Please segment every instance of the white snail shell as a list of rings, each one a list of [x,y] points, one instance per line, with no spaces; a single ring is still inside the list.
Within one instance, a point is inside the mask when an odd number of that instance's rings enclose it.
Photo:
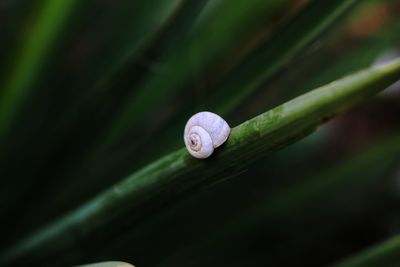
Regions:
[[[191,117],[186,124],[184,132],[184,141],[187,149],[191,155],[197,158],[203,159],[209,157],[213,153],[214,149],[218,147],[224,143],[229,136],[231,129],[225,120],[216,114],[209,112],[199,112]]]

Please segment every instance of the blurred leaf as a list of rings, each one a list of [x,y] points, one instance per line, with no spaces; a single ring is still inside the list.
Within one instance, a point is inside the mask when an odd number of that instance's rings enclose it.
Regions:
[[[344,78],[301,96],[241,124],[233,129],[228,142],[208,160],[197,160],[188,155],[185,149],[181,149],[166,156],[145,167],[66,216],[34,234],[2,254],[1,261],[4,263],[17,260],[23,260],[39,250],[47,258],[61,251],[65,255],[66,251],[78,243],[83,247],[86,238],[95,232],[107,227],[107,231],[100,239],[115,235],[126,227],[156,209],[160,204],[174,199],[201,186],[214,183],[272,151],[292,143],[310,133],[329,118],[372,96],[398,79],[400,72],[400,59],[389,64],[368,69]],[[106,226],[113,223],[112,229]],[[122,227],[115,227],[117,222]],[[132,216],[126,217],[127,213]]]
[[[78,267],[131,267],[129,266],[134,267],[134,266],[130,264],[125,262],[110,261],[108,262],[102,262],[90,264],[84,265],[75,266]]]
[[[156,1],[132,2],[126,1],[116,4],[112,4],[113,8],[108,15],[114,19],[112,23],[116,30],[106,35],[99,34],[108,40],[103,44],[93,29],[88,38],[92,38],[91,42],[98,41],[99,48],[82,63],[90,62],[79,70],[78,77],[71,83],[59,85],[60,81],[56,79],[57,90],[51,90],[46,95],[56,91],[62,96],[61,108],[62,116],[56,116],[55,126],[50,121],[45,124],[49,129],[39,129],[39,136],[34,138],[30,147],[25,143],[21,149],[32,151],[41,150],[40,157],[36,152],[34,159],[24,163],[24,168],[18,170],[23,172],[18,179],[11,181],[5,190],[10,193],[10,188],[18,187],[18,191],[11,194],[3,194],[7,202],[6,206],[16,210],[15,206],[24,206],[26,197],[29,193],[32,198],[37,198],[35,185],[42,183],[40,187],[55,183],[62,187],[62,179],[52,177],[46,181],[44,177],[36,178],[38,171],[49,167],[47,165],[62,146],[77,133],[76,128],[80,128],[78,138],[87,146],[95,134],[89,126],[94,121],[98,121],[92,117],[101,118],[100,122],[105,123],[101,112],[96,109],[96,115],[87,112],[88,106],[105,104],[104,98],[113,98],[116,94],[116,88],[121,91],[121,80],[134,79],[143,74],[139,70],[148,68],[147,64],[143,67],[144,61],[154,60],[172,46],[175,41],[186,34],[193,25],[193,21],[196,17],[196,12],[200,12],[205,0],[188,1],[184,0],[170,0],[154,5]],[[80,159],[77,152],[83,144],[78,142],[77,144],[70,144],[72,152],[72,159],[67,158],[63,160],[69,170],[74,160]],[[41,218],[39,213],[32,208],[35,219]],[[76,91],[76,95],[65,97],[72,91]],[[108,113],[112,113],[111,109],[101,108]],[[64,151],[61,156],[67,156],[69,151]],[[14,168],[11,173],[18,176]],[[132,71],[140,72],[133,76]],[[23,140],[28,139],[23,134]],[[16,149],[14,144],[10,149]],[[9,158],[9,153],[3,153]],[[89,123],[87,115],[91,117]],[[16,162],[14,158],[9,162]],[[23,187],[20,180],[24,180]],[[100,29],[102,34],[105,29]],[[44,212],[41,207],[39,212]],[[45,214],[50,214],[47,209]],[[97,7],[93,5],[91,9]],[[129,36],[125,33],[129,31]],[[88,139],[84,138],[89,135]],[[36,106],[36,110],[40,108]]]
[[[358,1],[349,1],[313,2],[293,18],[257,49],[248,55],[239,66],[235,68],[229,73],[220,82],[209,89],[210,95],[203,103],[195,108],[191,107],[178,115],[173,122],[166,125],[159,136],[145,135],[130,142],[129,146],[124,146],[115,152],[111,158],[107,152],[107,163],[97,168],[90,168],[96,173],[87,173],[87,165],[97,165],[101,154],[97,148],[93,153],[92,162],[85,162],[79,173],[85,176],[85,183],[90,184],[94,179],[98,180],[98,177],[104,177],[101,181],[107,182],[110,173],[116,174],[125,172],[126,166],[131,170],[140,166],[153,158],[171,151],[171,149],[176,148],[181,140],[176,134],[180,129],[191,112],[203,110],[211,110],[220,114],[228,114],[242,100],[261,85],[265,80],[278,71],[303,49],[323,33],[341,21],[341,18],[353,8]],[[144,151],[143,157],[132,159],[131,155],[136,155],[135,151]],[[70,192],[71,188],[75,186],[73,182],[68,186],[64,187],[63,192]],[[135,123],[130,116],[129,124],[134,125]],[[61,202],[66,197],[60,197]],[[155,138],[159,142],[152,142]],[[149,110],[152,106],[146,106]],[[101,186],[100,181],[96,185]],[[150,91],[145,94],[151,95]],[[108,143],[104,142],[101,146]],[[164,144],[161,148],[160,143]]]
[[[22,44],[19,55],[16,59],[11,72],[5,85],[3,86],[0,99],[0,143],[8,130],[12,123],[15,123],[17,113],[29,95],[32,85],[46,62],[58,40],[67,21],[71,15],[79,1],[69,0],[61,0],[57,1],[47,0],[44,1],[28,35],[26,42]]]
[[[298,62],[294,62],[282,77],[273,80],[273,84],[267,86],[265,90],[267,93],[255,95],[253,100],[246,104],[251,107],[269,105],[290,99],[311,89],[322,85],[340,77],[345,74],[372,65],[378,56],[391,49],[400,39],[399,33],[400,22],[397,18],[393,18],[396,20],[384,25],[382,30],[376,34],[367,38],[353,40],[349,41],[349,33],[347,28],[341,31],[323,45],[314,51],[298,59]],[[306,60],[311,57],[313,60]]]
[[[319,37],[326,31],[341,21],[340,19],[354,7],[358,1],[351,0],[349,1],[328,1],[330,2],[317,1],[313,2],[295,17],[266,42],[249,56],[244,61],[238,68],[234,70],[222,84],[217,86],[217,94],[207,103],[201,105],[200,109],[207,109],[214,110],[218,113],[224,114],[230,111],[247,96],[261,85],[266,79],[270,77],[279,70],[292,59],[298,53]]]
[[[211,110],[222,115],[230,113],[239,103],[256,89],[267,79],[278,72],[286,64],[298,53],[334,24],[338,23],[338,19],[351,9],[357,1],[330,1],[329,4],[317,1],[312,3],[303,10],[273,36],[247,57],[243,61],[239,66],[233,70],[221,81],[210,89],[210,96],[201,104],[191,111]],[[190,113],[189,111],[172,125],[164,129],[162,135],[158,138],[162,144],[173,144],[173,146],[163,146],[162,151],[156,151],[162,154],[167,152],[181,140],[176,138],[176,131],[181,128]],[[150,149],[151,156],[145,156],[143,162],[146,158],[154,155],[154,149]],[[143,146],[153,148],[151,141]]]
[[[231,200],[239,198],[242,194],[253,195],[252,191],[247,188],[244,179],[238,181],[239,187],[228,191],[236,191],[233,196],[224,192],[216,191],[232,206],[239,211],[221,222],[221,218],[216,219],[218,223],[209,218],[202,220],[195,216],[205,216],[199,210],[199,206],[209,211],[215,208],[218,204],[212,194],[204,196],[209,202],[204,203],[204,198],[198,206],[193,204],[177,211],[173,210],[171,216],[159,213],[151,218],[151,222],[134,228],[128,233],[115,237],[110,247],[103,251],[98,251],[99,255],[104,255],[108,251],[119,251],[120,255],[130,255],[137,260],[140,256],[144,262],[163,262],[163,266],[180,266],[179,260],[196,257],[196,266],[206,266],[210,265],[201,261],[203,257],[212,261],[214,257],[219,257],[224,250],[228,254],[232,253],[231,247],[243,245],[243,238],[254,233],[269,231],[273,233],[276,225],[293,224],[293,216],[299,221],[304,217],[328,217],[321,214],[321,210],[333,216],[337,216],[338,211],[326,208],[328,201],[338,196],[343,200],[356,189],[358,194],[363,193],[367,199],[361,204],[371,210],[368,200],[378,203],[369,192],[365,192],[364,185],[371,187],[376,187],[376,183],[386,184],[387,179],[381,179],[383,174],[392,168],[400,155],[400,138],[396,134],[353,154],[321,171],[314,170],[311,175],[305,175],[292,162],[299,159],[321,144],[316,143],[308,145],[302,144],[300,151],[301,155],[293,157],[293,145],[281,152],[283,158],[280,164],[269,158],[263,161],[262,169],[256,165],[256,172],[269,183],[260,185],[255,180],[252,173],[248,174],[246,178],[253,177],[247,182],[254,187],[264,187],[260,199],[255,200],[248,196],[246,200],[239,200],[240,203],[247,202],[252,203],[243,207]],[[290,182],[271,190],[271,182],[277,180],[283,180],[285,168],[296,169],[296,175]],[[155,237],[158,241],[158,252],[147,253],[153,245]],[[274,173],[271,165],[278,165],[278,173]],[[137,247],[130,245],[133,239],[141,245]],[[173,225],[178,224],[176,228],[168,229],[168,222]],[[339,212],[343,213],[346,208],[340,207]],[[354,216],[360,215],[352,210]],[[327,230],[327,226],[320,226]],[[315,170],[315,165],[310,167]],[[192,229],[197,229],[193,234]],[[292,171],[287,175],[293,175]],[[229,187],[225,184],[223,188]],[[384,199],[383,195],[380,200]]]
[[[230,244],[241,244],[240,238],[255,232],[260,228],[266,229],[289,222],[295,217],[299,220],[309,210],[314,216],[318,217],[320,212],[318,206],[323,205],[322,211],[328,206],[325,200],[337,197],[345,198],[345,188],[357,188],[360,194],[364,184],[372,184],[371,180],[382,183],[381,175],[397,162],[400,155],[400,137],[395,135],[375,144],[352,155],[325,170],[318,172],[310,177],[306,176],[295,179],[292,183],[277,191],[267,195],[256,204],[241,213],[236,217],[219,226],[218,228],[208,232],[201,240],[195,240],[189,245],[187,241],[181,249],[173,248],[177,252],[161,266],[170,266],[169,261],[173,262],[171,266],[177,264],[176,259],[183,258],[187,255],[200,258],[205,255],[212,260],[218,247],[228,248]],[[208,264],[197,260],[198,266]],[[217,254],[222,254],[219,249]],[[369,204],[363,202],[364,206]]]
[[[336,264],[330,265],[333,267],[383,267],[381,266],[392,267],[399,266],[400,262],[400,236],[396,236],[384,242],[362,252],[356,255],[342,261]]]
[[[203,22],[197,26],[186,40],[182,41],[170,56],[166,58],[165,63],[133,94],[128,99],[126,106],[105,135],[105,139],[100,143],[105,146],[112,144],[134,125],[140,125],[143,121],[144,117],[165,99],[170,99],[178,93],[184,90],[189,81],[205,68],[212,61],[217,61],[219,56],[223,55],[224,50],[229,49],[239,39],[246,35],[248,27],[253,25],[261,19],[265,21],[269,19],[281,9],[286,6],[289,1],[268,1],[268,2],[257,0],[246,1],[242,0],[235,0],[227,2],[221,2]]]
[[[107,55],[97,59],[93,59],[93,75],[96,82],[84,75],[79,94],[69,106],[67,102],[62,118],[58,119],[54,128],[46,132],[40,150],[48,149],[43,162],[47,162],[59,145],[63,145],[67,138],[71,138],[72,133],[78,134],[79,141],[71,150],[70,158],[63,159],[67,166],[59,166],[58,170],[65,167],[66,171],[58,171],[48,181],[44,181],[48,187],[55,187],[47,197],[57,196],[47,209],[32,207],[31,211],[23,216],[33,215],[32,224],[47,218],[50,213],[63,211],[63,203],[73,204],[71,192],[66,192],[72,187],[76,193],[76,187],[82,188],[85,192],[90,192],[84,183],[91,183],[89,178],[85,171],[88,165],[93,159],[97,159],[104,148],[103,144],[95,143],[92,149],[86,149],[81,153],[76,153],[82,146],[91,147],[91,141],[95,139],[96,134],[93,129],[93,125],[97,129],[108,125],[103,113],[113,114],[113,108],[97,107],[113,99],[125,97],[119,95],[124,90],[132,91],[132,87],[153,71],[152,69],[157,61],[162,61],[164,56],[175,49],[176,42],[189,34],[206,0],[169,0],[162,4],[154,5],[153,1],[138,3],[126,4],[122,6],[124,15],[116,21],[127,24],[116,33],[111,34],[110,44],[100,51]],[[26,190],[20,189],[19,194],[14,194],[12,198],[21,199],[21,195],[26,195],[29,188],[33,198],[38,198],[32,184],[26,183]],[[23,176],[25,180],[35,181],[29,175],[35,176],[34,172],[27,170],[27,174]],[[127,26],[132,33],[130,37],[121,38],[120,35],[126,35]],[[135,18],[132,22],[126,23],[126,19],[131,19],[131,15],[126,12],[133,12]],[[87,176],[83,181],[78,175]],[[38,159],[35,163],[36,168],[39,164]],[[88,106],[94,109],[88,111]],[[76,179],[69,179],[72,175]],[[96,184],[90,187],[97,188]],[[66,193],[67,199],[62,195]],[[107,49],[113,51],[108,53]],[[76,167],[72,168],[75,162]],[[20,201],[23,206],[24,201]],[[76,128],[80,129],[77,133]]]
[[[184,0],[170,0],[166,1],[146,1],[140,2],[122,1],[109,19],[115,30],[106,35],[99,34],[91,38],[105,38],[102,45],[94,51],[84,63],[85,68],[80,70],[87,74],[80,77],[75,85],[79,94],[72,104],[68,106],[62,118],[53,131],[61,131],[76,122],[85,107],[95,105],[104,97],[116,97],[115,90],[122,91],[120,87],[126,83],[132,86],[136,80],[140,80],[142,73],[134,67],[151,68],[152,59],[148,58],[150,53],[162,52],[174,41],[174,37],[179,36],[186,29],[179,30],[176,24],[177,20],[185,25],[180,28],[191,27],[191,21],[196,17],[192,10],[200,12],[203,0],[188,1]],[[173,31],[168,37],[163,35],[165,31]],[[188,18],[183,15],[193,14],[195,16]]]
[[[383,28],[382,31],[373,36],[369,39],[363,40],[358,46],[346,48],[341,50],[340,53],[334,51],[334,53],[318,54],[315,56],[320,63],[317,67],[320,69],[319,73],[311,80],[294,93],[303,92],[307,88],[311,88],[323,84],[354,70],[372,65],[377,58],[385,52],[393,48],[393,44],[399,42],[400,38],[398,33],[400,28],[400,21],[396,20]],[[343,42],[348,42],[348,41],[345,35]],[[332,60],[329,60],[333,57],[336,57]]]
[[[273,1],[265,2],[257,0],[248,1],[240,0],[221,2],[213,8],[207,16],[203,17],[202,22],[197,24],[195,28],[188,27],[193,21],[186,14],[199,12],[202,2],[187,1],[170,19],[149,41],[143,48],[132,55],[126,66],[122,66],[121,72],[107,86],[112,85],[112,89],[120,88],[119,79],[122,74],[122,81],[129,80],[128,86],[135,84],[134,79],[141,80],[145,77],[144,84],[132,92],[132,97],[128,99],[130,111],[109,126],[100,115],[102,125],[98,126],[106,129],[106,135],[93,143],[95,134],[91,130],[87,139],[81,138],[84,133],[80,133],[80,138],[86,142],[93,142],[92,148],[85,151],[89,151],[78,164],[74,173],[68,172],[64,185],[55,190],[54,195],[58,195],[56,203],[55,201],[49,211],[57,210],[73,199],[83,199],[89,194],[98,191],[105,184],[118,180],[114,175],[109,178],[100,179],[106,183],[99,182],[98,173],[105,174],[110,165],[114,163],[113,159],[107,159],[106,164],[100,164],[102,169],[94,174],[88,174],[87,171],[100,169],[99,162],[110,155],[110,147],[124,140],[124,136],[132,127],[143,128],[142,122],[145,114],[156,109],[160,102],[168,98],[172,98],[174,94],[183,89],[188,82],[211,63],[217,61],[219,56],[227,49],[232,48],[238,40],[249,34],[245,28],[255,24],[273,19],[277,11],[287,6],[289,1]],[[130,151],[147,139],[149,135],[143,133],[130,139],[129,145]],[[77,194],[72,197],[70,188],[76,188],[77,182],[82,190],[84,197],[80,197],[77,190],[72,190]],[[69,176],[84,176],[85,179],[70,179]],[[91,187],[93,191],[89,190],[87,185],[92,184],[94,179],[98,182]],[[165,153],[164,151],[157,151],[158,156]],[[178,44],[173,40],[182,39]],[[71,171],[71,166],[68,162],[67,167]],[[167,50],[172,44],[174,49]],[[180,26],[181,23],[185,23],[186,27]],[[83,116],[78,112],[75,116]],[[91,165],[99,167],[87,168]],[[214,38],[208,38],[211,33]],[[117,155],[116,162],[120,159]],[[154,65],[158,66],[154,70]]]

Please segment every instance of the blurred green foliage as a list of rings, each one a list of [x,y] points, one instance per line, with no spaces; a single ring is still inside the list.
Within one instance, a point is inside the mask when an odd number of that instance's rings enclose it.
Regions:
[[[337,1],[305,0],[266,1],[260,0],[183,0],[141,1],[10,0],[0,3],[0,85],[0,175],[4,184],[1,188],[2,236],[0,246],[5,252],[16,243],[72,210],[76,210],[95,196],[183,145],[182,137],[185,120],[194,112],[208,110],[224,115],[229,123],[234,126],[309,91],[363,68],[384,63],[400,55],[400,0]],[[257,160],[244,162],[245,169],[229,165],[230,172],[217,174],[218,183],[190,190],[183,195],[173,190],[168,191],[168,201],[149,204],[147,212],[132,224],[112,223],[88,240],[81,240],[66,251],[54,241],[52,249],[33,253],[14,265],[64,266],[109,260],[122,260],[141,266],[317,266],[333,264],[345,258],[342,266],[364,266],[365,259],[373,266],[400,266],[397,254],[400,250],[397,239],[378,245],[382,241],[398,235],[400,222],[397,203],[399,199],[399,141],[400,87],[398,82],[376,97],[328,122],[312,135],[276,153],[256,155]],[[74,239],[65,235],[59,244]],[[132,218],[142,213],[132,208]],[[363,253],[358,253],[371,246],[377,247]]]

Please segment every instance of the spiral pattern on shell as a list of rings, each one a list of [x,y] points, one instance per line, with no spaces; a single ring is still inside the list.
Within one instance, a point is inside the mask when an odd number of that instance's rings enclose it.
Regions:
[[[229,126],[226,121],[216,114],[209,112],[199,112],[191,117],[186,124],[184,132],[184,139],[186,147],[191,155],[197,158],[203,159],[209,157],[213,153],[214,149],[218,147],[224,143],[229,136],[231,130]]]

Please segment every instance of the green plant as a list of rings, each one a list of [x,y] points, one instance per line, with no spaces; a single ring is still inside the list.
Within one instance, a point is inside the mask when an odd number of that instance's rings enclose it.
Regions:
[[[250,257],[256,266],[316,266],[338,262],[338,266],[361,266],[367,260],[371,266],[394,266],[400,263],[396,255],[397,241],[351,258],[354,253],[392,235],[387,224],[397,225],[398,217],[394,211],[397,191],[392,188],[400,152],[398,118],[399,92],[395,85],[388,93],[373,97],[400,79],[400,59],[396,59],[399,38],[398,1],[285,1],[237,0],[93,1],[43,0],[36,4],[20,0],[6,3],[0,14],[5,40],[0,46],[3,59],[0,95],[0,165],[4,184],[2,188],[3,238],[1,245],[0,263],[18,265],[69,265],[111,260],[124,260],[139,266],[228,266],[251,265]],[[201,110],[208,110],[224,116],[233,128],[228,141],[207,160],[193,159],[183,147],[183,127],[189,116]],[[266,236],[259,245],[258,233]],[[373,201],[367,196],[376,196],[380,201]],[[315,257],[313,251],[325,250]],[[14,222],[12,231],[6,226]],[[351,260],[339,262],[345,256]]]

